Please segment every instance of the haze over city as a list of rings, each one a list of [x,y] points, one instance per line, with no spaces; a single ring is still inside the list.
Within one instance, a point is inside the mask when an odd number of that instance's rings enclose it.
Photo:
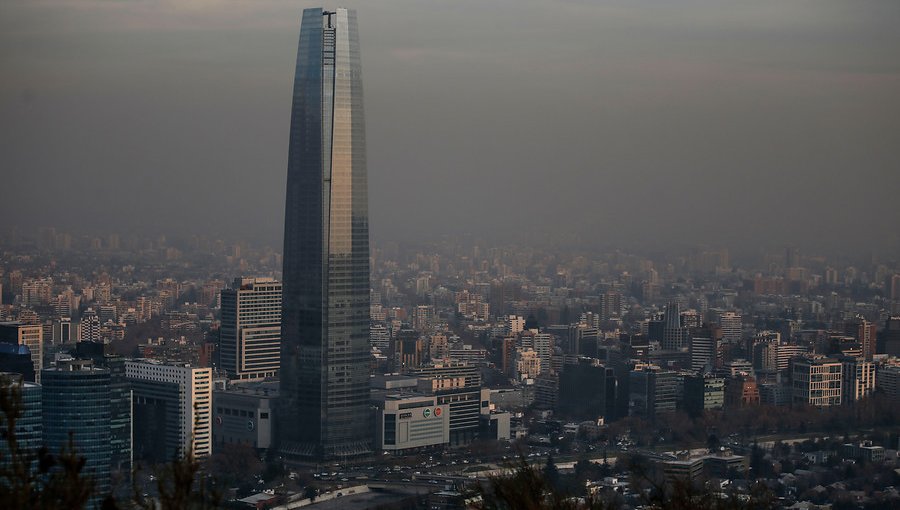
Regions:
[[[742,248],[791,244],[813,249],[896,251],[900,180],[900,5],[896,2],[777,1],[445,2],[343,2],[360,10],[372,232],[373,240],[420,240],[461,233],[505,239],[571,238],[583,243],[658,248],[674,243],[708,243]],[[28,2],[15,0],[0,4],[0,132],[0,162],[5,176],[0,215],[20,227],[55,226],[68,229],[227,235],[281,245],[289,113],[299,14],[311,2],[253,1],[110,2],[77,0]]]

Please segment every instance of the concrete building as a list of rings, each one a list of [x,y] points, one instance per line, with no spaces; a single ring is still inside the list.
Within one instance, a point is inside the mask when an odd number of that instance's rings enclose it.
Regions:
[[[381,394],[375,401],[376,409],[376,433],[375,442],[376,448],[388,451],[397,452],[432,446],[450,444],[450,421],[452,412],[448,404],[438,405],[436,395],[406,395],[393,393],[391,394]]]
[[[805,404],[813,406],[839,406],[842,402],[842,364],[837,360],[820,356],[810,356],[795,359],[793,363],[792,380],[794,404]]]
[[[213,449],[214,453],[225,445],[232,444],[246,445],[261,450],[267,449],[272,445],[275,402],[278,395],[278,385],[274,382],[265,382],[261,383],[244,383],[231,385],[226,389],[214,389],[213,394]]]
[[[211,452],[212,438],[212,369],[191,367],[187,364],[170,364],[149,360],[126,362],[126,374],[133,387],[134,409],[134,446],[135,456],[153,461],[167,461],[176,456],[182,456],[190,449],[197,458],[207,457]]]
[[[678,375],[675,371],[664,370],[654,366],[647,366],[633,369],[629,374],[629,415],[639,416],[651,419],[662,413],[674,412],[676,408],[676,398],[678,382]]]
[[[684,377],[684,408],[691,416],[699,416],[704,410],[723,409],[725,402],[725,379],[708,375],[693,375]]]
[[[742,318],[741,314],[729,311],[730,312],[722,312],[717,319],[722,330],[722,336],[723,342],[736,344],[740,342],[742,338]]]
[[[43,367],[43,327],[38,324],[26,324],[22,322],[0,322],[0,342],[18,345],[25,345],[31,353],[31,357],[35,373],[35,382],[40,383],[41,371]]]
[[[859,358],[845,358],[841,359],[842,367],[842,403],[847,404],[859,401],[869,396],[874,392],[876,384],[876,372],[875,365],[872,361],[868,361],[863,357]]]
[[[245,381],[276,377],[280,364],[282,284],[271,278],[236,278],[231,288],[221,290],[221,321],[219,342],[220,368],[225,370],[229,379]]]

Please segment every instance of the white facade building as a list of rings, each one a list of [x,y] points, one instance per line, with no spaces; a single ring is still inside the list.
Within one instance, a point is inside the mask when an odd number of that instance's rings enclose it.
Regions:
[[[153,449],[165,451],[165,457],[184,454],[190,448],[198,459],[211,454],[212,428],[212,369],[192,367],[187,364],[170,364],[149,360],[126,362],[126,376],[133,384],[135,416],[135,450],[153,453]],[[143,413],[152,416],[165,416],[164,423],[148,423],[141,419]],[[150,443],[164,441],[164,445]],[[142,440],[145,444],[139,445]]]

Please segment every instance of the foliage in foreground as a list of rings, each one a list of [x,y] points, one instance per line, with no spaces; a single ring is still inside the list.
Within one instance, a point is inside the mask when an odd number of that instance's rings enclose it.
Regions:
[[[485,510],[607,510],[620,507],[620,502],[617,498],[588,494],[568,494],[553,477],[558,475],[551,457],[543,471],[529,464],[524,457],[519,457],[509,474],[493,477],[487,483],[477,485],[476,490],[481,500],[478,508]],[[755,484],[747,495],[729,494],[721,495],[684,480],[678,480],[669,484],[659,481],[642,464],[636,463],[629,469],[633,479],[632,486],[637,490],[639,503],[645,508],[661,510],[766,510],[775,508],[775,497],[763,484]]]
[[[20,385],[0,376],[0,430],[7,449],[0,451],[0,501],[3,507],[22,509],[66,509],[75,510],[87,508],[95,493],[95,481],[84,472],[85,458],[79,455],[71,434],[68,445],[56,456],[43,447],[34,453],[20,447],[15,431],[16,423],[24,414]],[[218,508],[220,501],[218,494],[210,490],[201,482],[195,490],[195,482],[199,479],[203,481],[199,463],[190,450],[183,458],[175,459],[164,467],[157,480],[158,498],[152,500],[144,497],[136,484],[132,486],[133,497],[129,500],[117,501],[112,494],[98,495],[103,499],[100,507],[104,510],[135,507],[150,510],[212,509]],[[132,479],[138,478],[134,472]]]

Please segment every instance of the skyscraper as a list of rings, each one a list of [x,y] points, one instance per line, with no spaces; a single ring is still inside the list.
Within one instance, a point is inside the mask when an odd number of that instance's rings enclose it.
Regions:
[[[59,361],[55,368],[43,369],[41,377],[43,386],[42,399],[43,418],[42,423],[44,444],[54,456],[69,446],[70,436],[77,448],[77,453],[85,459],[83,473],[92,477],[96,487],[88,506],[96,507],[111,490],[110,470],[112,453],[110,411],[110,371],[95,367],[90,360]]]
[[[286,459],[326,459],[358,456],[370,452],[373,434],[369,404],[368,362],[369,358],[369,257],[367,184],[361,71],[356,15],[354,10],[341,9],[331,12],[316,8],[303,11],[295,78],[289,145],[283,268],[283,296],[280,399],[276,425],[280,449]]]

